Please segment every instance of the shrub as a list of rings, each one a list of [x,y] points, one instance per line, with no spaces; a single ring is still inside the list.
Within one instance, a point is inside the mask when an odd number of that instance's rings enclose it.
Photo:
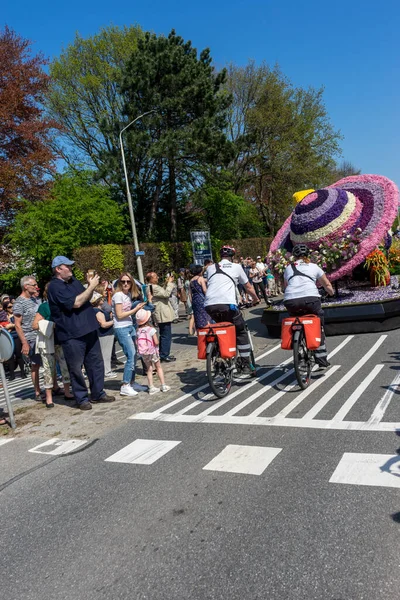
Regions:
[[[76,263],[74,272],[86,273],[90,269],[94,269],[102,276],[108,279],[114,279],[125,269],[138,278],[135,253],[132,245],[123,245],[109,244],[85,247],[74,250],[73,256]],[[187,267],[193,260],[191,243],[186,241],[178,243],[165,242],[157,243],[143,243],[139,246],[146,253],[142,258],[143,272],[156,271],[161,277],[169,271],[177,271],[183,267]],[[266,256],[271,240],[267,238],[257,238],[221,240],[211,237],[214,258],[219,258],[219,250],[222,245],[227,244],[235,247],[237,257],[244,256],[251,256],[255,259],[257,255]]]

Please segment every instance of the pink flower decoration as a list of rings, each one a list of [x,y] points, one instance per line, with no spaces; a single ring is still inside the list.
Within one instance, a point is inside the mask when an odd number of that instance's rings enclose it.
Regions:
[[[399,192],[397,186],[390,180],[380,175],[360,175],[345,178],[324,189],[335,188],[353,193],[357,200],[355,208],[343,224],[337,219],[338,226],[332,221],[331,232],[328,224],[331,220],[329,215],[335,210],[330,199],[329,210],[324,208],[323,190],[311,193],[302,200],[297,206],[297,214],[304,209],[300,208],[307,206],[306,211],[312,210],[312,203],[315,202],[314,215],[318,215],[319,222],[326,222],[327,225],[324,229],[324,237],[308,245],[318,248],[319,241],[331,242],[347,233],[350,235],[349,241],[353,240],[357,228],[361,228],[360,239],[356,254],[343,264],[328,274],[331,280],[335,280],[350,274],[382,240],[393,223],[396,216],[399,202]],[[290,237],[292,215],[290,215],[277,233],[270,247],[270,251],[274,252],[290,243]],[[326,209],[326,221],[324,215]],[[307,237],[305,232],[305,243]]]

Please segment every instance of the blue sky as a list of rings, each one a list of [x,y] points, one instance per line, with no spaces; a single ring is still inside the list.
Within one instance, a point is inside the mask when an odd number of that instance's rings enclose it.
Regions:
[[[23,36],[35,40],[34,50],[40,50],[50,58],[58,55],[61,49],[72,42],[77,31],[85,37],[112,23],[116,25],[140,24],[143,29],[166,34],[173,28],[200,50],[209,46],[216,66],[222,66],[231,61],[243,66],[250,57],[258,62],[277,63],[295,85],[325,87],[325,102],[333,125],[343,133],[343,157],[367,173],[387,175],[400,186],[400,112],[398,108],[400,96],[400,63],[399,42],[400,0],[336,0],[332,3],[321,0],[229,0],[205,0],[198,2],[171,0],[134,1],[74,0],[59,3],[47,0],[3,0],[0,19]]]

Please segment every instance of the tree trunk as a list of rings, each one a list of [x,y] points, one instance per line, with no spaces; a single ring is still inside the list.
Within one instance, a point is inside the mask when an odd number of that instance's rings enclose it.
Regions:
[[[175,163],[173,159],[169,159],[169,180],[170,202],[170,207],[171,229],[171,240],[176,242],[177,238],[177,203],[176,182],[176,178]]]
[[[161,191],[162,181],[162,160],[160,159],[158,163],[157,168],[156,185],[151,205],[150,217],[149,226],[149,236],[151,236],[154,229],[157,210]]]

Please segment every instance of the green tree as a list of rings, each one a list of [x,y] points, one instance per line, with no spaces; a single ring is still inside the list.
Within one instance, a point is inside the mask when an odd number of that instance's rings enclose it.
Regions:
[[[326,182],[326,186],[327,185],[331,184],[343,178],[354,175],[359,175],[361,172],[361,170],[353,165],[350,161],[342,160],[340,163],[336,164],[329,177]]]
[[[103,29],[97,34],[86,39],[77,34],[74,41],[50,65],[51,87],[47,110],[63,127],[63,133],[59,140],[58,149],[67,163],[82,163],[100,170],[103,165],[102,152],[107,151],[118,151],[118,134],[124,123],[123,104],[119,88],[122,73],[128,59],[136,49],[139,38],[143,35],[139,26],[122,27],[111,26]],[[107,174],[102,170],[105,180],[108,181]],[[105,122],[110,125],[104,127]]]
[[[154,110],[153,114],[145,117],[128,131],[125,138],[130,176],[134,191],[134,197],[139,206],[139,212],[143,217],[143,229],[148,229],[152,234],[158,214],[168,214],[171,240],[177,239],[179,206],[186,201],[188,190],[194,189],[203,182],[207,170],[214,169],[226,160],[231,148],[224,132],[226,122],[226,111],[230,103],[230,95],[221,88],[226,76],[225,70],[215,74],[209,50],[205,49],[199,55],[194,47],[172,31],[167,37],[147,33],[138,43],[138,51],[134,52],[126,68],[122,89],[124,94],[126,119],[130,120],[147,111]],[[119,160],[118,152],[109,152],[108,170],[116,173],[116,164]]]
[[[256,205],[268,234],[274,235],[292,207],[292,194],[297,190],[322,186],[329,178],[335,167],[335,157],[340,154],[339,140],[341,136],[332,126],[323,102],[323,90],[295,88],[277,67],[270,69],[264,64],[258,69],[252,64],[246,70],[231,68],[230,74],[236,112],[241,117],[240,128],[236,128],[236,142],[237,154],[231,165],[234,182],[234,190]]]
[[[127,228],[120,207],[110,196],[108,189],[100,183],[95,183],[91,172],[75,172],[69,171],[57,178],[53,187],[51,197],[34,204],[24,202],[22,209],[17,215],[8,235],[8,243],[16,250],[21,258],[33,260],[33,269],[39,277],[49,276],[51,259],[57,255],[71,256],[74,249],[88,245],[117,243],[125,241]]]
[[[222,239],[250,237],[256,237],[262,234],[262,224],[259,219],[256,208],[249,201],[227,189],[222,189],[221,187],[205,186],[195,204],[201,211],[201,223],[209,228],[213,236]]]

